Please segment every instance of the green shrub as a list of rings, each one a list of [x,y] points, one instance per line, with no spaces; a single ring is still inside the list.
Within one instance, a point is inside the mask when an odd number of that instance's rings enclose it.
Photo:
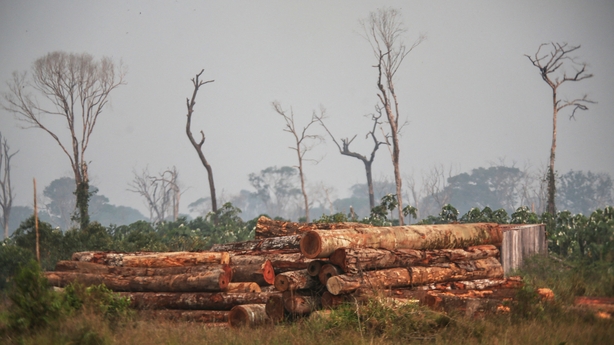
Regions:
[[[29,261],[34,259],[34,256],[32,252],[26,249],[10,244],[5,240],[0,246],[0,290],[4,290],[10,286],[10,282],[12,278],[17,272],[20,267],[28,263]]]
[[[47,326],[62,315],[62,302],[58,294],[53,291],[49,285],[47,280],[43,275],[39,265],[36,261],[31,260],[17,272],[13,279],[13,284],[9,290],[8,297],[12,303],[9,308],[9,312],[11,320],[10,326],[13,330],[20,331],[24,331],[41,328]]]

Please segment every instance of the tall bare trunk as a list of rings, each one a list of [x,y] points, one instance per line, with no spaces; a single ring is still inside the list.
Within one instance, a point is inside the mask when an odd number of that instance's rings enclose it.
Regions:
[[[548,186],[548,193],[547,212],[554,216],[556,212],[555,202],[556,186],[554,165],[555,161],[556,140],[557,134],[557,117],[558,113],[556,89],[553,89],[553,127],[552,142],[550,154],[549,167],[547,174]]]

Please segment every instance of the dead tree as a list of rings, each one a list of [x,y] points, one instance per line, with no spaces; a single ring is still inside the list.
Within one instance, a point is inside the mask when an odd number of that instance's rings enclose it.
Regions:
[[[0,132],[0,206],[3,212],[2,223],[4,231],[4,239],[7,239],[9,235],[9,222],[13,199],[16,197],[12,189],[10,171],[10,160],[18,151],[10,153],[10,148],[6,139],[7,138],[2,138],[2,134]]]
[[[322,116],[316,117],[338,148],[341,154],[361,160],[364,164],[365,168],[369,198],[370,209],[375,208],[375,200],[372,175],[372,164],[379,146],[387,143],[378,140],[375,134],[376,128],[382,115],[381,113],[378,115],[372,114],[371,116],[373,123],[373,128],[367,133],[366,138],[367,140],[370,136],[374,143],[373,148],[368,158],[365,156],[349,149],[350,145],[356,137],[356,135],[350,139],[348,138],[342,138],[341,141],[342,145],[339,144],[333,135],[323,122],[324,116],[324,110],[321,111]]]
[[[134,179],[129,185],[129,191],[139,194],[144,198],[150,214],[150,221],[156,223],[164,221],[172,211],[173,220],[176,221],[178,216],[178,211],[181,192],[177,181],[178,175],[176,168],[174,166],[172,169],[168,169],[157,176],[152,176],[146,167],[139,175],[134,171]]]
[[[298,166],[294,166],[299,170],[299,174],[301,185],[301,189],[304,201],[306,222],[310,222],[308,197],[305,186],[304,168],[303,163],[305,160],[305,154],[312,149],[316,142],[322,141],[323,139],[320,135],[310,134],[307,133],[311,125],[318,122],[318,117],[315,112],[312,115],[310,122],[300,130],[295,126],[294,115],[292,109],[290,111],[290,115],[286,114],[279,102],[275,101],[272,104],[276,112],[283,117],[286,125],[284,131],[291,133],[295,140],[295,145],[288,148],[296,152],[298,160]]]
[[[547,212],[553,215],[556,213],[555,200],[555,195],[556,189],[555,182],[555,172],[554,168],[557,133],[557,118],[558,112],[565,108],[569,107],[573,109],[569,119],[573,119],[577,110],[588,110],[588,104],[596,102],[589,99],[586,93],[582,98],[578,98],[571,100],[561,99],[557,93],[559,87],[566,82],[575,82],[590,78],[594,75],[586,72],[587,63],[577,63],[576,58],[568,55],[579,49],[582,46],[570,46],[566,43],[544,43],[540,45],[534,56],[526,55],[533,65],[539,69],[540,76],[548,85],[552,91],[553,123],[552,140],[549,163],[547,174],[547,179],[548,185],[547,190],[548,194],[547,201]],[[541,50],[545,47],[551,47],[550,52],[542,54]],[[569,67],[571,71],[565,69],[565,67]]]
[[[406,56],[426,38],[422,35],[408,48],[404,43],[401,36],[406,31],[401,23],[399,11],[389,8],[385,8],[370,13],[369,17],[361,22],[366,38],[370,44],[377,61],[376,67],[378,71],[377,85],[378,91],[377,95],[384,111],[390,128],[390,138],[392,142],[391,158],[394,170],[399,219],[401,226],[403,222],[403,215],[402,182],[399,164],[400,151],[399,142],[399,137],[403,124],[398,123],[400,116],[397,96],[394,84],[395,75]]]
[[[89,223],[88,203],[90,199],[88,169],[85,153],[98,118],[108,101],[111,91],[124,83],[125,72],[121,64],[117,67],[111,58],[104,57],[97,61],[92,55],[61,52],[52,52],[36,60],[33,65],[30,78],[26,73],[13,72],[13,79],[8,82],[9,92],[3,96],[6,102],[5,109],[15,114],[17,118],[26,124],[25,128],[40,128],[49,134],[58,144],[69,159],[75,179],[77,215],[82,229]],[[52,128],[59,128],[57,124],[43,122],[45,115],[64,120],[68,133],[63,134]],[[47,104],[42,106],[36,97],[31,94],[30,89],[43,96]]]
[[[211,166],[206,159],[202,150],[202,147],[205,141],[205,136],[203,131],[201,129],[201,140],[197,143],[191,131],[191,122],[194,109],[196,96],[199,89],[202,85],[214,82],[214,80],[203,81],[199,80],[200,77],[204,71],[204,69],[194,77],[191,79],[194,86],[194,90],[191,99],[186,99],[187,111],[186,133],[191,143],[197,152],[198,155],[201,162],[207,171],[212,208],[213,214],[217,213],[217,202],[213,174]]]

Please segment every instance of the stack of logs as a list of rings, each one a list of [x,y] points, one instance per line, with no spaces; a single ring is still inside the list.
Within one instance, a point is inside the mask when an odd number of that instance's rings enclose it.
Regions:
[[[471,316],[481,312],[501,310],[503,300],[511,299],[522,282],[517,278],[504,278],[499,256],[502,235],[498,224],[459,224],[387,227],[375,227],[359,223],[313,223],[305,224],[276,221],[260,216],[256,228],[256,240],[216,245],[208,252],[135,253],[91,252],[74,253],[71,261],[59,261],[54,272],[46,272],[46,276],[53,286],[63,287],[74,281],[88,285],[103,284],[131,299],[133,307],[153,316],[221,324],[254,326],[263,323],[278,322],[290,316],[307,315],[322,308],[330,308],[346,302],[359,303],[375,297],[383,297],[401,301],[416,300],[433,308],[447,311],[461,309]]]

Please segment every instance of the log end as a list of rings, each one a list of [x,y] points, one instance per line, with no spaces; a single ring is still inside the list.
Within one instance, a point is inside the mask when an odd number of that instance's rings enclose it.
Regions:
[[[329,258],[329,260],[332,264],[336,265],[342,269],[342,270],[347,272],[346,257],[346,249],[344,248],[338,248],[333,252]]]
[[[311,259],[315,259],[321,254],[322,250],[322,241],[320,236],[317,232],[313,231],[309,231],[305,233],[301,239],[299,244],[301,252],[304,256]]]
[[[318,277],[320,281],[323,285],[326,285],[328,280],[332,277],[340,274],[340,272],[339,268],[331,264],[326,264],[321,267]]]
[[[266,260],[262,267],[262,273],[264,281],[269,284],[273,285],[275,282],[276,275],[275,274],[274,268],[270,260]]]
[[[268,319],[265,308],[265,304],[248,304],[244,305],[238,305],[232,308],[229,314],[229,325],[232,327],[246,327],[244,326],[253,327],[258,326],[266,323]]]
[[[343,290],[343,286],[338,276],[334,276],[329,279],[326,283],[326,287],[329,292],[334,295],[339,295]]]
[[[230,256],[229,252],[220,252],[220,264],[222,264],[226,265],[230,264]]]
[[[272,295],[267,301],[265,308],[266,313],[269,318],[272,322],[277,323],[283,321],[285,315],[284,302],[282,295]]]
[[[289,289],[290,287],[290,280],[284,275],[279,275],[275,276],[275,278],[274,285],[276,289],[277,290],[283,292]]]
[[[309,263],[307,269],[308,274],[313,277],[317,277],[318,276],[322,266],[323,266],[323,262],[319,260],[314,260]]]

